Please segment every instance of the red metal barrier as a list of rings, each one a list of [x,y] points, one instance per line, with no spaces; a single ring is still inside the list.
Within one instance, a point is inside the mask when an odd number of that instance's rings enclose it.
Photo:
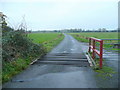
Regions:
[[[93,51],[92,56],[92,57],[94,60],[96,55],[94,54],[97,54],[98,55],[100,59],[99,58],[100,62],[99,60],[99,65],[100,69],[102,69],[102,65],[103,53],[103,40],[91,37],[89,39],[89,51],[87,52],[91,52],[91,49]],[[100,44],[99,48],[100,46],[100,50],[97,50],[96,47],[96,42],[99,42]]]

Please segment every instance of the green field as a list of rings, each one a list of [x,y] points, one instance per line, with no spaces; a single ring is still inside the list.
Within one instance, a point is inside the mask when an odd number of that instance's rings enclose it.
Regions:
[[[116,32],[84,32],[80,33],[69,33],[78,40],[85,42],[87,42],[89,41],[85,39],[88,37],[92,37],[100,39],[118,39],[118,33]],[[115,42],[114,40],[113,42]]]
[[[116,32],[84,32],[80,33],[71,33],[71,35],[76,35],[76,34],[81,36],[88,37],[93,37],[101,39],[118,39],[118,33]]]
[[[79,41],[83,42],[87,42],[87,44],[89,40],[85,38],[87,38],[92,37],[100,39],[118,39],[118,33],[116,32],[82,32],[80,33],[71,33],[69,34],[73,36],[73,37]],[[104,48],[108,49],[111,48],[111,50],[118,50],[117,48],[113,48],[112,49],[113,45],[109,45],[106,43],[118,43],[118,40],[104,40]]]
[[[43,44],[44,46],[44,48],[45,46],[48,52],[55,46],[59,43],[61,42],[59,41],[62,41],[64,37],[64,35],[60,33],[32,33],[28,34],[28,37],[34,41],[32,42],[39,44]]]
[[[42,43],[50,41],[58,37],[59,34],[60,36],[60,33],[31,33],[27,35],[29,36],[28,37],[31,39],[33,39],[33,42],[36,43]]]
[[[92,37],[100,39],[118,39],[118,33],[116,32],[83,32],[81,33],[70,33],[70,35],[71,35],[78,40],[82,41],[83,42],[88,42],[88,40],[86,38]],[[113,40],[115,41],[111,41],[114,42],[119,42],[117,41]],[[107,42],[109,41],[104,41]]]

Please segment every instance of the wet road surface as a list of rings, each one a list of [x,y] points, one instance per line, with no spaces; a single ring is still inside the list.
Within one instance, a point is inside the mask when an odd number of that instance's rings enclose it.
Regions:
[[[118,79],[119,76],[118,71],[119,73],[118,69],[119,71],[118,66],[119,58],[118,60],[119,57],[117,52],[112,52],[104,51],[103,58],[104,58],[104,62],[106,65],[107,66],[113,69],[113,73],[114,72],[116,73],[112,74],[111,73],[112,77],[108,77],[105,79],[98,77],[97,78],[97,83],[99,87],[110,88],[118,88],[119,87],[118,83],[119,77]]]
[[[86,63],[86,58],[83,54],[84,52],[85,54],[88,49],[88,45],[83,43],[81,43],[74,39],[72,36],[68,35],[65,34],[65,37],[63,41],[49,53],[45,56],[45,58],[38,60],[35,64],[31,65],[28,69],[24,70],[23,72],[18,75],[14,76],[12,80],[8,82],[3,85],[3,88],[99,88],[97,80],[95,77],[95,73],[90,67],[88,63],[87,61]],[[83,65],[76,65],[76,63],[74,60],[79,60],[77,59],[81,59],[81,61],[77,63],[85,62],[85,66]],[[73,62],[70,64],[65,64],[69,62],[71,62],[67,60],[72,60]],[[59,54],[68,54],[66,55],[58,55]],[[72,54],[78,54],[77,57],[74,55]],[[84,60],[83,58],[84,56]],[[56,55],[57,54],[57,57]],[[62,61],[64,62],[61,62]],[[59,63],[61,64],[58,64]]]

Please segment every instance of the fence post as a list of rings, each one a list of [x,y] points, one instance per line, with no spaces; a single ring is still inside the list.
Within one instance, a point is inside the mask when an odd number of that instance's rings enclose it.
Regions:
[[[99,61],[100,65],[100,69],[102,69],[102,64],[103,52],[103,39],[100,43],[100,63]]]
[[[93,40],[93,51],[92,58],[95,59],[95,50],[94,52],[95,48],[95,40]]]
[[[91,38],[89,38],[89,54],[91,51]]]

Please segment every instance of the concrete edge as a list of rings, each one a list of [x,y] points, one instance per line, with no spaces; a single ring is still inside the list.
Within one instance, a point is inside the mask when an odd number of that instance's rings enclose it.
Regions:
[[[43,57],[41,56],[40,56],[36,58],[28,65],[33,65],[35,63],[40,59]]]
[[[88,56],[87,54],[85,54],[91,67],[95,66],[96,67],[97,66],[95,62],[92,58],[88,52]]]
[[[36,62],[38,62],[36,61],[40,58],[38,58],[36,59],[29,64],[32,65]]]
[[[86,56],[89,63],[91,67],[93,66],[92,62],[87,54],[84,55]]]

